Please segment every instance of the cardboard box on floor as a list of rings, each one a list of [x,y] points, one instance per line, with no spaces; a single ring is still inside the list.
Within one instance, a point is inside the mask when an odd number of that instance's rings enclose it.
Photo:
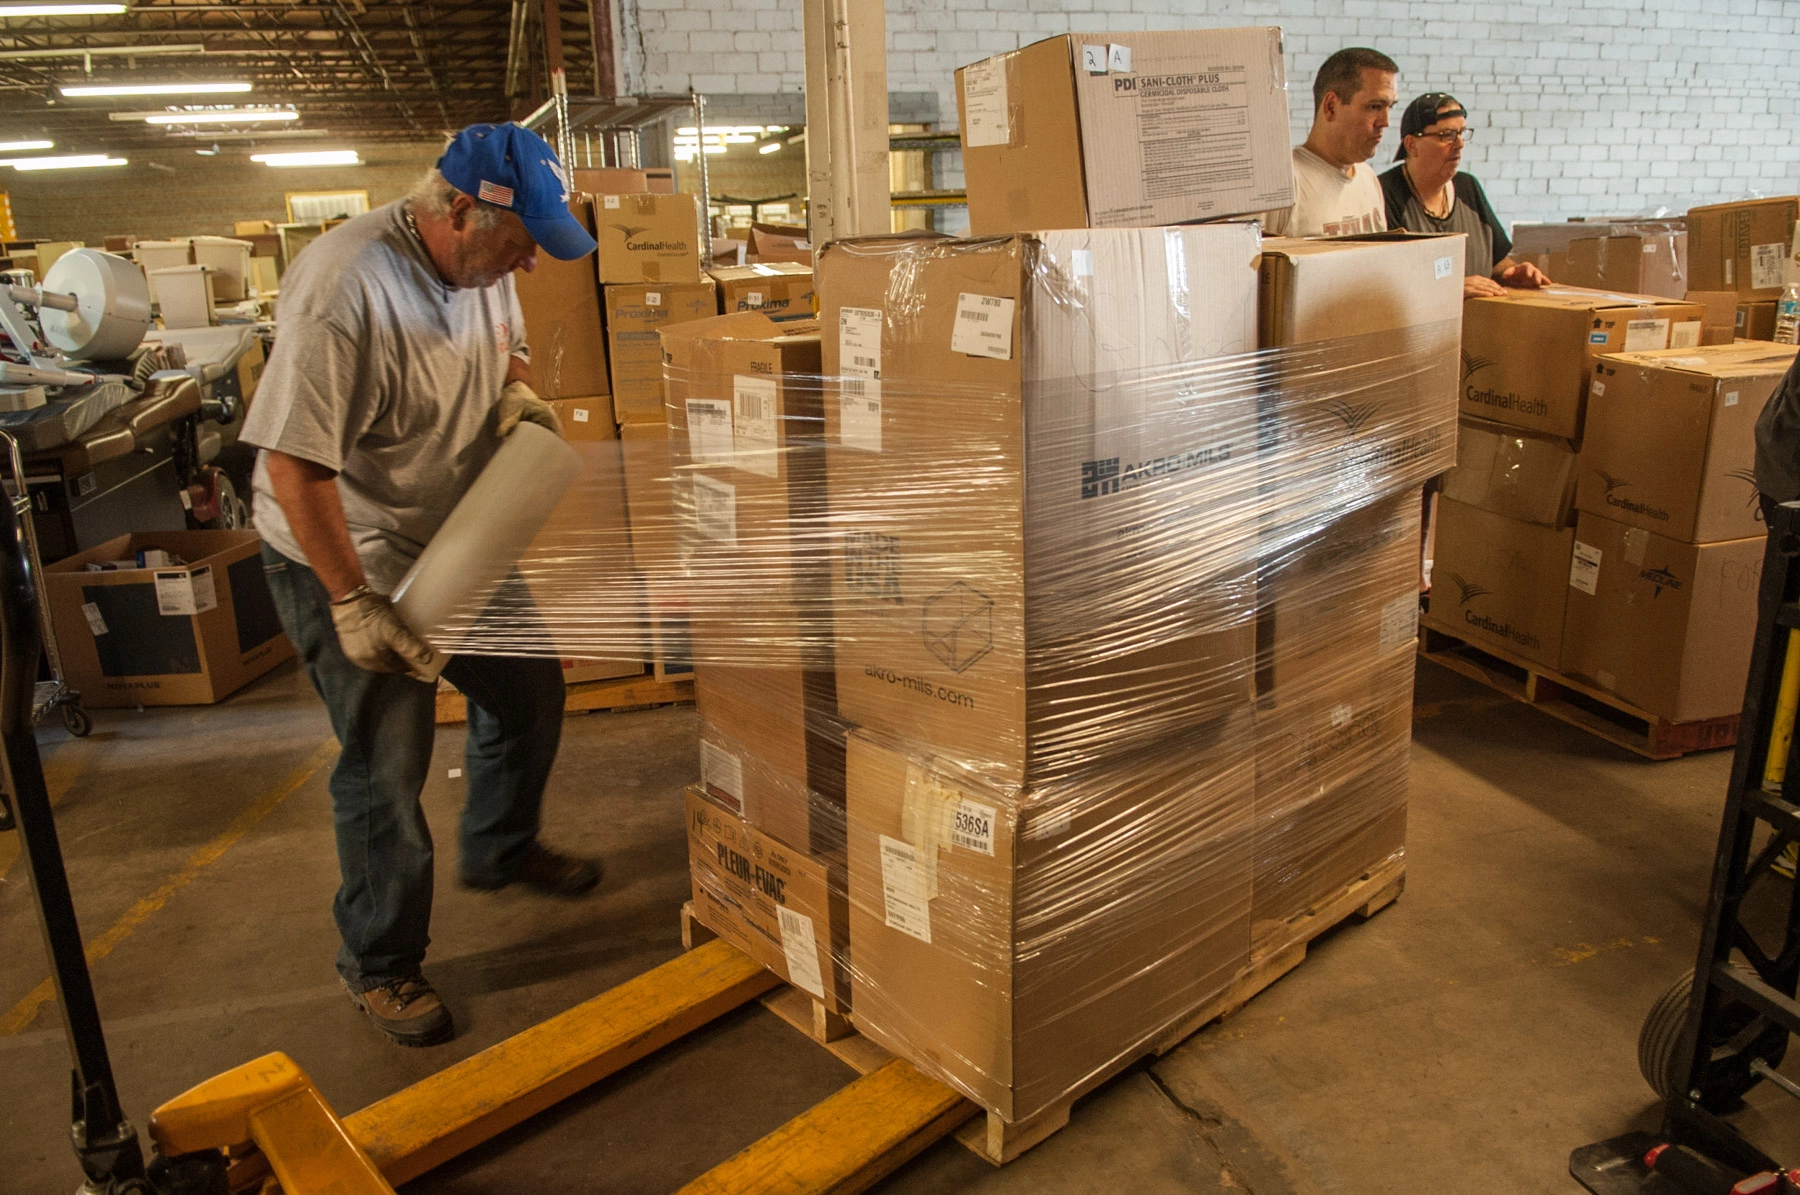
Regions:
[[[1740,303],[1736,310],[1735,330],[1737,338],[1766,342],[1774,341],[1777,303],[1773,300],[1749,303]]]
[[[1415,652],[1420,584],[1420,496],[1413,490],[1350,513],[1296,543],[1264,554],[1258,583],[1258,703],[1277,706],[1304,700],[1312,689],[1330,679],[1360,675],[1376,661],[1400,652],[1410,655]]]
[[[779,843],[690,788],[685,797],[694,906],[701,923],[788,982],[840,1014],[849,1011],[849,952],[846,883],[842,862],[816,858]]]
[[[588,397],[555,398],[546,400],[561,420],[564,439],[571,441],[614,441],[618,435],[613,419],[611,395],[601,394]]]
[[[1255,714],[1256,748],[1255,867],[1252,925],[1252,944],[1275,949],[1292,940],[1292,920],[1404,851],[1415,653],[1410,647],[1366,659],[1358,668],[1289,677],[1290,690],[1279,704],[1260,703]]]
[[[611,389],[616,417],[622,423],[661,423],[665,420],[662,354],[658,330],[665,326],[713,317],[717,312],[716,290],[710,278],[696,283],[605,286],[606,335],[611,371]]]
[[[1060,35],[962,68],[955,73],[971,231],[975,236],[1053,228],[1152,226],[1285,208],[1295,197],[1280,29],[1269,27]]]
[[[1711,544],[1682,543],[1584,511],[1578,523],[1570,572],[1561,671],[1593,684],[1666,721],[1691,721],[1734,715],[1741,710],[1757,619],[1758,590],[1767,537],[1763,535]]]
[[[1756,420],[1765,403],[1794,361],[1796,347],[1744,341],[1738,344],[1603,357],[1595,364],[1576,504],[1584,511],[1679,541],[1709,543],[1765,534],[1754,473]]]
[[[811,266],[787,262],[771,262],[711,269],[708,273],[718,286],[721,311],[727,313],[754,311],[776,320],[809,320],[814,318],[814,286]]]
[[[1013,1123],[1027,1119],[1097,1073],[1134,1057],[1227,985],[1248,962],[1254,764],[1249,710],[1241,705],[1156,749],[1023,793],[993,790],[861,730],[851,733],[848,750],[850,933],[854,953],[853,1000],[859,1031]]]
[[[1685,298],[1702,306],[1702,345],[1730,344],[1737,335],[1738,296],[1732,291],[1690,291]]]
[[[260,537],[253,531],[179,531],[121,536],[47,566],[43,573],[56,640],[68,684],[82,694],[83,703],[93,708],[209,704],[220,700],[295,655],[282,629],[263,571]],[[87,563],[131,559],[142,549],[162,549],[187,562],[180,567],[88,572]]]
[[[824,249],[818,270],[824,346],[825,405],[839,705],[846,718],[961,761],[1002,784],[1017,784],[1171,732],[1249,698],[1254,635],[1253,560],[1260,532],[1251,496],[1259,480],[1255,386],[1192,395],[1179,384],[1145,384],[1147,370],[1253,349],[1256,230],[1230,224],[1149,230],[1077,230],[972,242],[905,236],[836,243]],[[1190,277],[1206,283],[1170,301]],[[1157,527],[1157,543],[1143,543],[1143,527]]]
[[[1461,234],[1438,237],[1386,234],[1325,240],[1265,239],[1260,260],[1259,345],[1286,350],[1273,364],[1282,380],[1265,399],[1264,415],[1276,415],[1272,455],[1267,425],[1264,440],[1270,484],[1279,486],[1287,509],[1314,512],[1314,519],[1343,510],[1343,494],[1356,494],[1366,501],[1415,487],[1455,464],[1457,375],[1462,309],[1460,262],[1465,248]]]
[[[1459,425],[1456,466],[1444,475],[1441,493],[1446,498],[1514,519],[1557,529],[1572,527],[1579,454],[1569,441],[1486,420],[1464,418]]]
[[[596,229],[598,278],[602,284],[676,284],[701,282],[700,224],[698,202],[693,194],[598,194],[593,197]]]
[[[1569,567],[1575,532],[1524,522],[1440,497],[1437,508],[1432,585],[1428,608],[1431,621],[1478,646],[1492,646],[1555,671],[1561,658]]]
[[[1786,282],[1796,280],[1794,263],[1796,222],[1800,215],[1800,197],[1785,196],[1694,207],[1686,214],[1690,245],[1690,288],[1711,291],[1735,290],[1744,301],[1778,299]]]
[[[1703,312],[1698,304],[1553,285],[1538,291],[1511,290],[1501,297],[1471,299],[1463,305],[1461,411],[1465,416],[1487,419],[1570,440],[1580,439],[1593,358],[1609,353],[1698,346]]]
[[[534,271],[514,271],[514,284],[525,322],[525,339],[531,350],[530,384],[538,394],[547,399],[606,395],[610,388],[601,311],[601,297],[593,265],[588,259],[563,262],[540,252]],[[568,204],[571,212],[592,232],[593,216],[588,195],[575,195]]]

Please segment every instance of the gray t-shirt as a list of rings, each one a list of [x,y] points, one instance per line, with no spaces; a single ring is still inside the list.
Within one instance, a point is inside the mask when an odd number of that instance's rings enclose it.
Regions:
[[[405,220],[401,200],[354,219],[320,238],[297,257],[281,279],[277,340],[242,432],[243,441],[335,469],[346,521],[371,589],[390,593],[496,450],[491,414],[506,380],[509,355],[527,358],[524,323],[511,276],[486,289],[468,290],[446,286]],[[266,541],[285,556],[307,562],[268,483],[266,452],[259,455],[253,482],[255,524]]]

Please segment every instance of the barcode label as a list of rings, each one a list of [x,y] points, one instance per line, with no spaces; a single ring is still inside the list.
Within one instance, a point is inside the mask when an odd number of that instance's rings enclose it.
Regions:
[[[1001,360],[1010,360],[1012,353],[1012,325],[1016,299],[967,293],[960,293],[951,342],[952,352]]]
[[[699,464],[733,465],[735,456],[735,450],[731,406],[724,401],[717,399],[689,399],[686,403],[690,455],[693,462]]]
[[[963,798],[955,810],[951,828],[951,844],[956,847],[972,850],[991,857],[994,855],[994,841],[996,808]]]
[[[737,468],[771,478],[779,476],[779,446],[777,410],[778,402],[777,384],[773,378],[738,375],[733,378],[733,396],[735,435],[735,464]]]
[[[844,307],[839,315],[839,417],[838,442],[842,447],[877,452],[881,451],[881,343],[883,315],[879,309]]]
[[[697,527],[701,536],[732,546],[737,544],[735,486],[697,473],[692,478]]]

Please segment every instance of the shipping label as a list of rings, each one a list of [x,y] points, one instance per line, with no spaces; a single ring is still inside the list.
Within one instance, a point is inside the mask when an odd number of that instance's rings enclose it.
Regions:
[[[1571,558],[1570,587],[1591,595],[1596,594],[1598,576],[1602,558],[1601,549],[1576,540]]]
[[[1012,326],[1016,299],[960,292],[951,340],[951,351],[963,354],[1010,361],[1012,354]]]
[[[738,756],[704,739],[700,743],[701,778],[704,785],[718,790],[741,804],[744,792],[742,764]]]
[[[779,906],[777,910],[782,948],[787,965],[789,982],[822,1000],[825,995],[818,955],[818,949],[812,918],[785,906]]]
[[[1629,352],[1656,350],[1668,347],[1671,320],[1646,318],[1626,321],[1626,332],[1622,351]]]
[[[1382,607],[1379,651],[1384,654],[1416,641],[1419,604],[1416,595],[1409,593],[1387,603]]]
[[[167,616],[190,616],[214,609],[218,605],[212,571],[209,565],[189,570],[161,571],[153,573],[160,615]]]
[[[963,71],[964,145],[969,148],[1010,144],[1010,117],[1005,61],[999,57],[968,65]]]
[[[842,447],[865,451],[880,452],[882,447],[881,370],[883,313],[877,309],[846,307],[839,311],[839,443]]]
[[[954,811],[950,839],[952,845],[977,852],[990,857],[994,856],[994,843],[996,808],[963,797]]]
[[[929,902],[926,898],[916,849],[905,841],[881,835],[879,839],[884,902],[885,924],[929,944],[931,939]]]
[[[1669,348],[1690,348],[1699,346],[1702,329],[1702,321],[1682,321],[1672,324]]]
[[[96,638],[109,632],[101,611],[96,603],[90,602],[84,602],[82,608],[83,612],[91,632]]]
[[[722,399],[690,399],[686,402],[690,455],[694,463],[730,466],[734,463],[735,450],[731,406]]]
[[[1753,289],[1770,289],[1782,287],[1784,283],[1785,265],[1787,246],[1780,242],[1751,246],[1751,280]]]
[[[692,481],[697,526],[701,536],[732,546],[737,545],[735,486],[700,474],[693,474]]]
[[[735,464],[737,468],[771,478],[779,476],[778,389],[775,379],[741,375],[733,378],[733,425],[735,440]]]

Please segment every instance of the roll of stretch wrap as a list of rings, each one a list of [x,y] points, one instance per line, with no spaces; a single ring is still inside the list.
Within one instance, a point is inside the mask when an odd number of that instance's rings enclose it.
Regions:
[[[516,565],[583,467],[581,455],[552,431],[531,423],[521,423],[506,439],[398,585],[393,596],[394,607],[408,625],[436,648],[445,624],[458,610],[485,605]],[[440,649],[437,662],[440,669],[446,657]]]

